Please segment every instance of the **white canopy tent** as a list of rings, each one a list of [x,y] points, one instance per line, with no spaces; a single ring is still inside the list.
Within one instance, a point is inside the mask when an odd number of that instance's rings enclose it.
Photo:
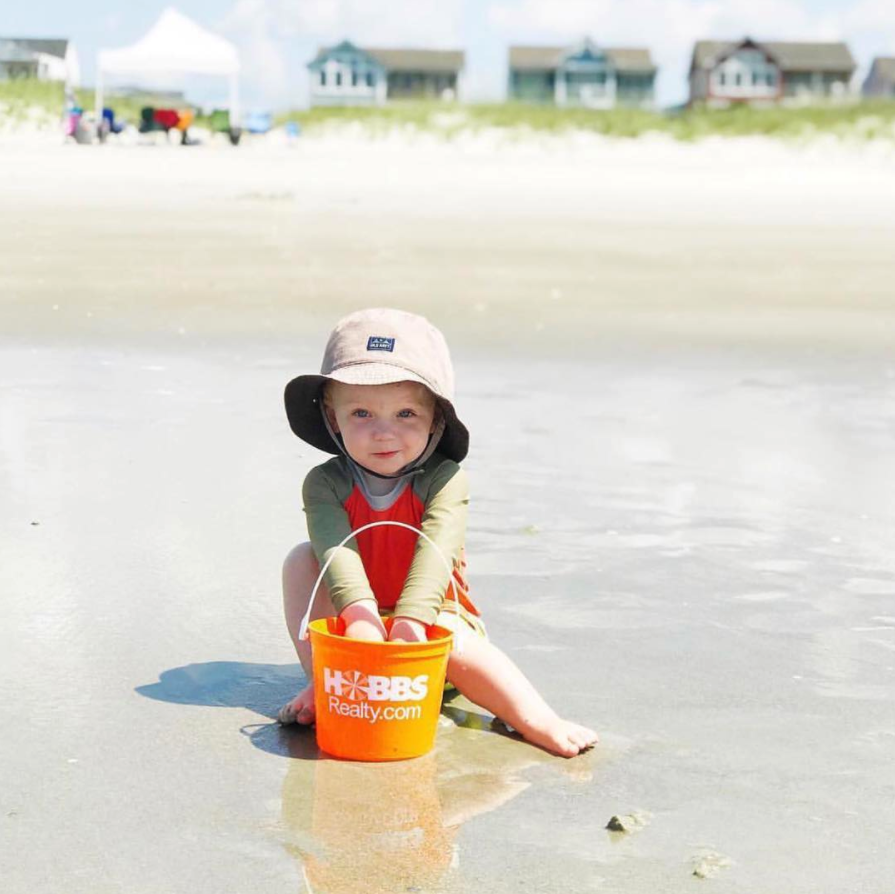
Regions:
[[[231,127],[239,124],[238,92],[239,56],[235,46],[223,38],[205,29],[172,7],[167,7],[145,35],[133,45],[116,49],[99,50],[96,79],[96,99],[97,121],[102,121],[103,97],[103,76],[110,74],[127,74],[131,75],[185,73],[228,77],[229,82],[229,107]]]

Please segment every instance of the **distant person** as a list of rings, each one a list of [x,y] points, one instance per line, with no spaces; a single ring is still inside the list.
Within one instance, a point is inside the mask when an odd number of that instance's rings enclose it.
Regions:
[[[317,596],[311,619],[338,615],[345,624],[345,636],[361,640],[425,642],[427,626],[436,624],[456,632],[465,628],[462,651],[455,646],[448,659],[447,678],[465,697],[488,710],[535,745],[569,758],[597,744],[597,733],[557,716],[517,666],[487,639],[479,612],[469,597],[465,579],[464,547],[469,496],[466,476],[459,464],[467,455],[469,437],[452,404],[454,375],[444,336],[424,318],[398,310],[374,309],[353,313],[340,321],[328,339],[320,375],[301,375],[286,386],[286,411],[293,432],[309,444],[336,456],[311,470],[304,481],[303,498],[310,540],[293,548],[283,568],[284,605],[287,625],[309,684],[278,712],[280,723],[312,724],[316,719],[310,643],[300,638],[300,627],[320,566],[347,535],[370,522],[389,519],[423,530],[451,561],[460,604],[452,597],[451,575],[434,549],[411,531],[393,526],[377,527],[359,535],[356,549],[339,548]],[[389,633],[381,616],[394,618]]]

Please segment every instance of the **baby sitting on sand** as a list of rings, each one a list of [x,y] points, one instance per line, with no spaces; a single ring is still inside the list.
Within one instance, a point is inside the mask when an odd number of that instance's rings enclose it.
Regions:
[[[358,640],[424,642],[428,625],[436,624],[456,632],[464,624],[470,634],[449,656],[446,679],[466,697],[495,715],[534,744],[568,758],[597,744],[596,732],[558,717],[510,658],[488,641],[479,612],[470,599],[465,579],[464,541],[469,497],[466,476],[459,464],[467,455],[469,435],[453,407],[453,370],[444,336],[422,317],[397,310],[373,309],[350,314],[338,323],[327,343],[320,375],[301,375],[286,386],[285,401],[289,422],[297,437],[336,457],[310,471],[304,482],[303,497],[310,542],[298,545],[288,554],[283,571],[284,604],[287,626],[309,683],[279,714],[280,723],[312,724],[315,716],[310,643],[300,637],[300,628],[320,566],[336,551],[312,609],[311,619],[337,615],[345,622],[345,635]],[[338,546],[351,532],[373,521],[397,521],[423,531],[453,563],[453,580],[432,544],[405,528],[387,525],[362,532],[348,548]],[[388,634],[382,616],[393,618]]]

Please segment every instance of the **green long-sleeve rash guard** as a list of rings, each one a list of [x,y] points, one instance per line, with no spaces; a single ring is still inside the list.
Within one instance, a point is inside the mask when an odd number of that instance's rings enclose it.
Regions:
[[[353,529],[347,504],[365,498],[346,458],[340,456],[312,469],[306,477],[303,488],[303,498],[310,540],[320,567],[336,552],[324,578],[334,608],[338,614],[355,601],[376,598],[356,542],[350,539],[344,548],[337,548]],[[371,513],[376,518],[392,518],[419,527],[438,547],[453,567],[459,567],[463,556],[469,498],[468,477],[458,464],[435,452],[419,471],[411,474],[403,487],[397,488],[390,505],[414,503],[413,518],[379,507]],[[442,605],[450,574],[437,552],[428,541],[419,536],[416,542],[409,568],[394,609],[395,616],[409,617],[428,625],[433,623]],[[419,502],[409,499],[405,488],[410,488]],[[391,526],[372,531],[401,531]]]

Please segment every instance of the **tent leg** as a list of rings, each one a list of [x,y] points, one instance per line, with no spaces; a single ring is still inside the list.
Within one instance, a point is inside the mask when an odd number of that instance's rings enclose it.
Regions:
[[[103,93],[102,72],[98,61],[97,66],[95,101],[95,124],[97,141],[102,143],[103,107]]]
[[[230,94],[229,111],[231,127],[238,127],[240,123],[238,75],[233,73],[230,80]]]

